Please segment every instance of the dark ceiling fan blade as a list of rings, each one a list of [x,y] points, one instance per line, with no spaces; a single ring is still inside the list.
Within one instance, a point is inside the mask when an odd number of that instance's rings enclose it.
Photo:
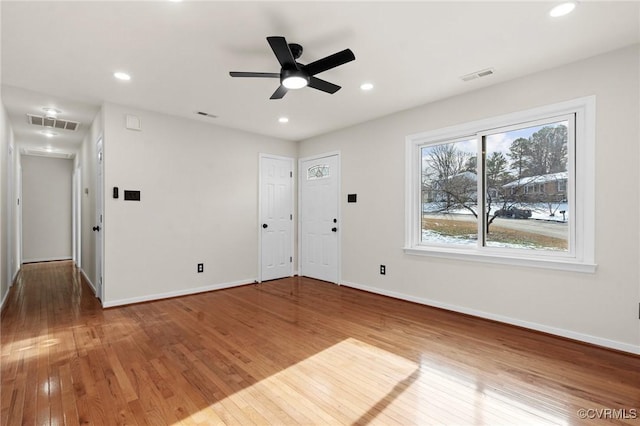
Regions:
[[[273,78],[279,78],[281,74],[277,73],[257,72],[231,72],[229,73],[231,77],[252,77]]]
[[[332,94],[338,91],[342,87],[315,77],[310,77],[310,80],[308,86],[321,91]]]
[[[266,38],[271,47],[282,68],[291,69],[298,69],[295,59],[285,38],[278,36],[272,36]]]
[[[282,85],[281,84],[272,95],[270,98],[271,99],[279,99],[283,98],[286,93],[287,93],[288,89]]]
[[[355,60],[355,56],[350,49],[346,49],[342,51],[318,60],[306,65],[303,69],[311,76],[315,75],[330,69],[344,64],[351,61]]]

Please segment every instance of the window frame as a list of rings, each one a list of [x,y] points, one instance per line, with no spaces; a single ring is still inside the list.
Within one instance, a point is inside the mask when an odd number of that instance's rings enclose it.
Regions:
[[[404,250],[405,254],[523,266],[591,273],[596,271],[595,256],[595,116],[596,102],[595,95],[466,123],[406,136],[405,162],[405,243]],[[483,147],[483,137],[509,127],[524,127],[529,123],[551,120],[568,115],[575,115],[574,146],[568,147],[570,156],[568,165],[569,183],[567,190],[572,193],[571,216],[569,238],[569,251],[559,254],[533,250],[506,249],[502,250],[496,247],[486,247],[480,240],[478,246],[461,246],[425,243],[421,241],[421,149],[425,146],[447,143],[465,139],[476,139],[479,152]],[[479,193],[484,211],[484,195],[481,183],[483,179],[479,179]],[[485,220],[479,219],[479,229]],[[479,239],[483,239],[484,234],[478,234]]]

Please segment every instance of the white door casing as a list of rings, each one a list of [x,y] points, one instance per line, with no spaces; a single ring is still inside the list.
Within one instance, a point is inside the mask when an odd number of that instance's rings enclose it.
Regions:
[[[14,194],[14,149],[13,145],[8,145],[7,174],[7,224],[7,239],[6,237],[7,245],[6,261],[7,263],[7,281],[9,288],[13,283],[13,278],[15,274],[15,248],[13,243],[14,227],[14,209],[16,205]]]
[[[15,156],[15,150],[13,145],[9,145],[8,151],[7,166],[7,239],[7,255],[6,259],[7,263],[7,282],[10,288],[13,284],[13,279],[18,272],[18,268],[16,258],[16,248],[14,244],[16,232],[14,220],[15,213],[18,209],[15,193]]]
[[[72,216],[72,233],[73,259],[77,267],[81,269],[81,251],[82,231],[81,216],[82,195],[81,168],[77,167],[74,172],[73,176],[72,193],[72,199],[73,207]]]
[[[339,153],[333,153],[315,157],[301,159],[299,165],[299,210],[300,232],[300,275],[314,278],[334,283],[339,283],[340,233],[339,197],[340,183]]]
[[[101,137],[97,142],[96,147],[96,172],[97,176],[96,183],[96,225],[92,228],[95,234],[96,274],[96,295],[101,301],[103,298],[103,252],[104,218],[103,214],[104,206],[104,177],[103,173],[104,169],[103,154],[103,141]]]
[[[293,276],[293,159],[291,158],[260,154],[259,213],[259,282],[286,277]]]
[[[23,173],[21,163],[18,163],[16,178],[16,188],[17,192],[16,197],[16,214],[17,218],[16,235],[15,241],[16,245],[15,252],[17,256],[16,262],[19,269],[21,266],[24,258],[22,246],[23,246],[22,240],[23,230],[22,204],[23,186]]]

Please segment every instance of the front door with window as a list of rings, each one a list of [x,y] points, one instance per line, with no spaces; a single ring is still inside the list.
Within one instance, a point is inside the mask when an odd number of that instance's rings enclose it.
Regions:
[[[339,283],[339,234],[340,230],[339,215],[339,155],[325,156],[300,160],[300,236],[300,275],[335,283]]]

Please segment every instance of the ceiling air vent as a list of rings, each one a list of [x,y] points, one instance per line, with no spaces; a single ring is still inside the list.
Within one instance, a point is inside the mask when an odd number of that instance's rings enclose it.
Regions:
[[[75,153],[71,152],[62,151],[53,149],[49,149],[36,147],[27,147],[20,150],[23,155],[37,156],[41,156],[57,158],[70,159],[75,158]]]
[[[29,124],[45,127],[54,128],[63,130],[76,131],[79,127],[81,123],[73,121],[60,119],[52,117],[42,116],[30,114],[27,114],[27,119]]]
[[[459,77],[464,81],[470,81],[478,78],[485,77],[491,75],[495,72],[493,68],[490,68],[478,71]]]

